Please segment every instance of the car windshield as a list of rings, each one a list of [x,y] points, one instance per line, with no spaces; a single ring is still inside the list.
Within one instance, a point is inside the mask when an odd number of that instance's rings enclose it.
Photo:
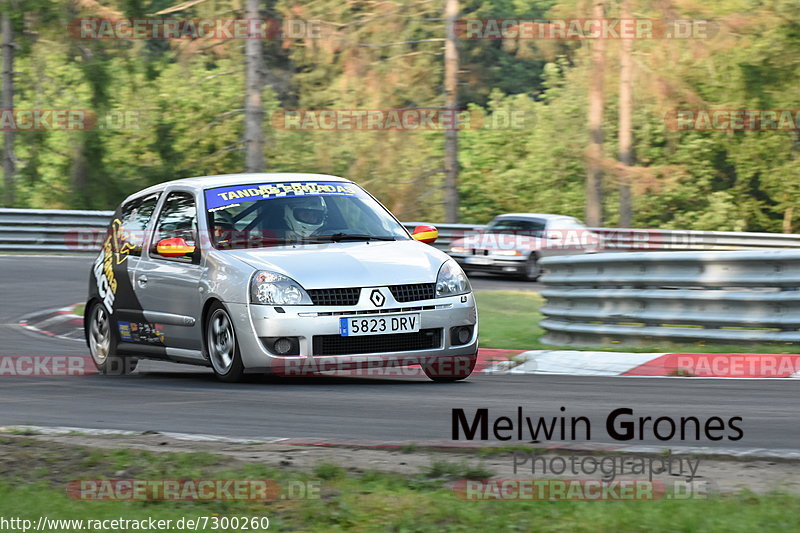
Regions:
[[[512,219],[505,218],[493,220],[487,227],[486,231],[494,233],[508,232],[512,232],[516,234],[536,235],[540,235],[544,232],[546,224],[544,220],[520,219]]]
[[[245,248],[352,241],[403,240],[409,238],[407,232],[378,202],[357,185],[346,182],[286,182],[278,183],[248,184],[207,189],[205,195],[208,222],[214,246],[220,249]]]

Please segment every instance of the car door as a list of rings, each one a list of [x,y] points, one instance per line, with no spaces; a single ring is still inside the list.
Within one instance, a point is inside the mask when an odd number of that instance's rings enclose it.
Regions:
[[[115,316],[121,342],[136,344],[141,340],[138,334],[140,330],[139,325],[145,322],[141,307],[136,299],[134,278],[143,250],[147,230],[159,199],[160,193],[155,193],[130,200],[121,206],[110,227],[114,254],[114,267],[118,275],[116,279],[117,287],[115,302]]]
[[[198,239],[198,223],[196,203],[193,193],[179,190],[167,192],[156,219],[146,253],[142,255],[135,272],[135,291],[143,309],[150,330],[148,334],[154,341],[158,338],[168,347],[167,354],[173,357],[177,352],[168,349],[200,351],[201,345],[201,302],[200,283],[204,270],[201,261]],[[181,256],[166,255],[164,248],[159,249],[159,241],[181,238],[194,250]]]

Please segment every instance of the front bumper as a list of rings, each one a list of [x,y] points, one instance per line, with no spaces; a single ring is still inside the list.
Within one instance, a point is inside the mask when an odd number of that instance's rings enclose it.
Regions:
[[[248,372],[267,372],[280,373],[289,369],[314,367],[318,368],[343,369],[366,362],[379,366],[383,364],[403,366],[429,362],[434,359],[476,354],[478,345],[478,319],[474,297],[471,293],[465,295],[401,303],[388,296],[384,305],[377,308],[363,295],[356,306],[274,306],[243,304],[226,304],[234,322],[243,363]],[[334,355],[314,355],[314,336],[339,336],[340,318],[353,316],[366,317],[377,316],[388,317],[417,312],[420,316],[420,330],[440,329],[441,333],[439,346],[429,349]],[[261,339],[276,337],[298,337],[300,355],[282,356],[271,353]],[[451,344],[450,328],[456,326],[473,326],[472,335],[468,343],[456,345]],[[370,294],[368,290],[362,290],[362,295]]]
[[[501,274],[522,274],[525,272],[527,257],[523,256],[476,255],[462,255],[452,254],[452,256],[465,271],[470,271],[487,272]]]

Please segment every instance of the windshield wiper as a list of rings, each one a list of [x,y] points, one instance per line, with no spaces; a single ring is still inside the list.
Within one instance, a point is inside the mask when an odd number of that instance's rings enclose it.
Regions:
[[[357,234],[341,233],[342,232],[329,235],[322,235],[310,237],[313,239],[322,241],[327,240],[334,242],[339,242],[347,240],[357,240],[369,241],[373,240],[382,241],[393,241],[397,239],[392,236],[378,236],[366,234]]]

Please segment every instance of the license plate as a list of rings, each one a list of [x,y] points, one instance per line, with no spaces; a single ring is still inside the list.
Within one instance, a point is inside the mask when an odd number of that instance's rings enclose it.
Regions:
[[[465,263],[469,264],[484,265],[488,265],[493,263],[493,259],[485,256],[470,256],[465,258]]]
[[[340,318],[340,332],[341,336],[351,336],[374,335],[417,332],[420,330],[420,314],[407,314],[405,315],[379,316],[371,316]]]

